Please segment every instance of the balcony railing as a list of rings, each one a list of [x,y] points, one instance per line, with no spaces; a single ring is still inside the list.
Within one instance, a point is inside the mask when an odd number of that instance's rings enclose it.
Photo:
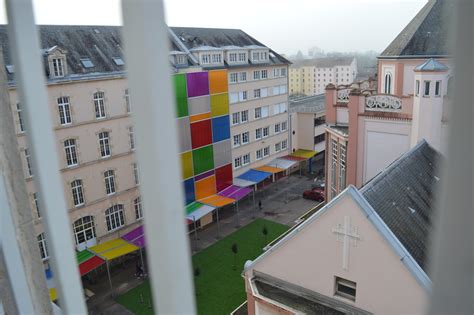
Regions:
[[[374,95],[366,97],[365,104],[365,110],[370,111],[395,112],[402,112],[402,100],[396,96],[386,95]]]

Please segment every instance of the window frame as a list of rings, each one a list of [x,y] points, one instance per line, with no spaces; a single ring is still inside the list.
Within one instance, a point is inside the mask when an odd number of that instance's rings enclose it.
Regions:
[[[424,97],[429,97],[430,95],[431,90],[430,92],[431,81],[429,80],[424,80],[423,83],[424,83],[423,96]]]
[[[76,141],[74,138],[70,138],[68,139],[67,139],[63,142],[65,154],[66,166],[69,167],[73,167],[78,165],[79,164],[77,154],[77,146]]]
[[[441,80],[437,80],[436,82],[435,80],[435,90],[434,88],[435,92],[434,92],[435,97],[440,97],[442,95],[441,92],[442,86],[442,82]]]
[[[44,261],[49,259],[49,255],[46,242],[45,233],[43,232],[37,236],[37,242],[39,247],[41,260]]]
[[[79,207],[85,204],[85,201],[83,188],[83,184],[81,179],[75,179],[70,183],[72,198],[74,207]]]
[[[113,170],[108,170],[103,173],[105,186],[106,195],[109,196],[116,194],[117,191],[116,186],[115,175],[115,171]]]
[[[334,291],[334,295],[337,296],[350,300],[354,302],[356,301],[357,291],[357,283],[340,277],[335,276],[335,280]],[[347,292],[340,290],[340,287],[344,287],[354,291],[353,295]]]
[[[98,134],[99,149],[101,157],[102,158],[108,158],[111,156],[110,139],[110,133],[107,131],[103,131]]]
[[[105,93],[102,91],[98,91],[93,94],[93,99],[95,111],[95,118],[99,120],[99,119],[103,119],[107,118],[105,103]]]
[[[57,104],[58,108],[59,120],[60,125],[64,126],[72,124],[72,118],[71,111],[70,98],[67,96],[62,96],[57,98]]]
[[[133,202],[135,213],[135,217],[137,221],[142,220],[143,218],[143,205],[141,200],[141,196],[139,196],[133,200]]]
[[[122,204],[115,204],[105,210],[107,232],[112,232],[117,230],[126,225],[125,224],[124,208]]]

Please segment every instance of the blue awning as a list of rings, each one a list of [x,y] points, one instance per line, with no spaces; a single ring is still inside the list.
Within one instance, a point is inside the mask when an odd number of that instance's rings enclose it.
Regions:
[[[244,173],[237,177],[238,178],[256,183],[260,183],[261,182],[267,178],[272,176],[272,173],[250,169],[250,170]]]

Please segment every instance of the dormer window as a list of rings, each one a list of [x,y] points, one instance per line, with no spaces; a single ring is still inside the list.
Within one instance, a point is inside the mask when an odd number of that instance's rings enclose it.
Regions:
[[[222,61],[222,57],[220,53],[216,53],[218,54],[212,54],[212,63],[221,63]]]
[[[211,54],[202,54],[201,57],[201,63],[204,64],[209,64],[211,59]]]
[[[253,52],[252,55],[252,61],[259,61],[260,59],[260,53],[258,52]]]
[[[251,54],[252,58],[252,62],[267,62],[269,57],[269,53],[268,50],[260,49],[258,50],[251,51],[253,52]]]
[[[122,58],[118,57],[114,57],[113,59],[114,63],[118,66],[123,66],[124,64],[124,62]]]
[[[64,75],[64,65],[63,58],[54,58],[52,59],[53,71],[53,76],[56,77],[63,77]]]
[[[245,55],[248,55],[244,52],[245,53],[239,53],[238,56],[238,61],[241,62],[246,62],[247,60],[247,56]]]
[[[88,58],[82,58],[84,59],[80,59],[81,63],[82,64],[84,68],[90,68],[94,67],[94,65],[90,59]]]
[[[175,63],[178,64],[187,64],[187,59],[186,55],[176,55],[175,58]]]
[[[229,62],[233,63],[237,62],[237,53],[229,53]]]

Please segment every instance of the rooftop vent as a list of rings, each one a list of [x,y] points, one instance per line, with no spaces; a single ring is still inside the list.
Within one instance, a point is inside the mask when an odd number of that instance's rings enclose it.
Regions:
[[[94,67],[94,65],[90,59],[88,58],[83,58],[85,59],[80,59],[80,60],[82,64],[85,68],[90,68]]]
[[[6,69],[9,74],[13,74],[15,73],[15,69],[14,65],[6,65]]]
[[[114,57],[113,59],[114,63],[118,66],[123,66],[124,64],[124,62],[122,58],[118,57]]]

